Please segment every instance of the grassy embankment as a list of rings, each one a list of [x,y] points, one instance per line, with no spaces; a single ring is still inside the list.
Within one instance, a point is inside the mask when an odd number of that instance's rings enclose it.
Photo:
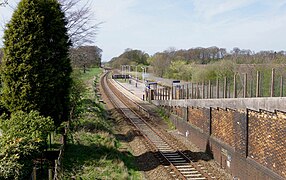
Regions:
[[[112,120],[107,119],[107,113],[102,104],[100,104],[98,99],[95,94],[96,93],[93,86],[97,83],[99,74],[103,71],[97,68],[93,68],[85,74],[81,73],[81,80],[83,81],[86,88],[81,101],[81,106],[79,110],[80,114],[72,123],[70,136],[67,148],[64,157],[64,179],[71,179],[71,177],[78,179],[141,179],[141,175],[134,164],[135,158],[128,152],[122,152],[119,150],[121,143],[113,136],[115,126]],[[94,82],[94,77],[98,78]]]

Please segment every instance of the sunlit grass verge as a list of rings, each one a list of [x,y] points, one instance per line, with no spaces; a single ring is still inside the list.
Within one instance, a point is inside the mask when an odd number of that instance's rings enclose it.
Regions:
[[[83,71],[79,71],[81,72],[81,79],[84,81],[92,79],[94,76],[99,76],[100,73],[102,73],[103,69],[99,68],[91,68],[87,70],[86,73],[83,73]]]
[[[175,128],[174,124],[172,123],[170,119],[168,114],[169,114],[164,108],[158,107],[160,108],[156,108],[156,110],[157,114],[161,117],[168,126],[168,127],[170,130],[174,130]]]
[[[107,119],[107,113],[103,106],[94,95],[94,88],[84,88],[87,92],[82,93],[83,97],[81,101],[77,118],[72,120],[71,125],[71,129],[69,135],[69,141],[66,150],[64,154],[63,167],[64,170],[63,179],[82,179],[86,180],[95,179],[142,179],[141,174],[138,170],[135,164],[135,157],[130,153],[125,151],[123,152],[118,149],[122,146],[113,134],[115,125],[114,125],[112,120]],[[95,73],[100,73],[101,71],[92,69],[81,75],[87,86],[92,86],[86,82],[93,83],[94,76],[99,76]]]
[[[120,143],[110,134],[106,132],[100,132],[96,133],[86,132],[84,130],[74,133],[73,137],[74,139],[74,143],[69,145],[68,149],[65,153],[65,159],[64,163],[65,169],[65,174],[64,179],[71,179],[71,177],[75,177],[77,179],[140,179],[140,175],[137,171],[136,167],[133,163],[135,158],[128,152],[121,152],[117,149],[120,147]]]

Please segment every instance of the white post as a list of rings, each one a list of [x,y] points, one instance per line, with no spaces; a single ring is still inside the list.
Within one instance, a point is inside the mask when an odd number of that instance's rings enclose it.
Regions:
[[[135,86],[137,87],[138,76],[137,73],[137,64],[135,68],[136,72],[136,81]]]

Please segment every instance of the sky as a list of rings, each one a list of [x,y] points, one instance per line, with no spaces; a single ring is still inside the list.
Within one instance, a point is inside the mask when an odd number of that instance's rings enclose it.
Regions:
[[[277,51],[286,50],[286,0],[92,0],[91,6],[96,22],[101,23],[94,44],[103,50],[103,55],[102,60],[107,61],[121,54],[128,48],[141,50],[151,55],[157,52],[161,52],[170,48],[181,49],[216,46],[221,48],[225,48],[229,51],[235,47],[242,49],[249,49],[257,52],[263,50],[272,50]],[[13,9],[8,6],[0,8],[0,15],[1,25],[10,18]],[[15,3],[19,0],[10,0],[11,4]],[[2,37],[3,31],[1,31],[0,36]]]

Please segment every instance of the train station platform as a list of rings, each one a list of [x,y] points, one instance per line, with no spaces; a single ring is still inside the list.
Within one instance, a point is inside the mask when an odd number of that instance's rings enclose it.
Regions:
[[[120,86],[130,93],[133,94],[133,98],[131,99],[135,98],[137,101],[142,100],[143,100],[145,93],[145,88],[146,88],[145,84],[140,81],[135,82],[137,81],[133,79],[127,79],[126,81],[124,80],[114,80],[118,86],[116,87]],[[137,86],[136,84],[137,82]],[[126,92],[125,93],[126,95]]]
[[[168,129],[168,125],[157,115],[156,109],[157,106],[147,101],[143,100],[144,99],[143,96],[145,96],[145,91],[146,85],[142,81],[138,81],[137,84],[137,88],[136,85],[136,81],[133,79],[131,79],[131,82],[123,80],[112,79],[114,85],[126,96],[130,98],[140,106],[140,107],[145,109],[148,113],[150,117],[153,117],[152,120],[163,128]]]

